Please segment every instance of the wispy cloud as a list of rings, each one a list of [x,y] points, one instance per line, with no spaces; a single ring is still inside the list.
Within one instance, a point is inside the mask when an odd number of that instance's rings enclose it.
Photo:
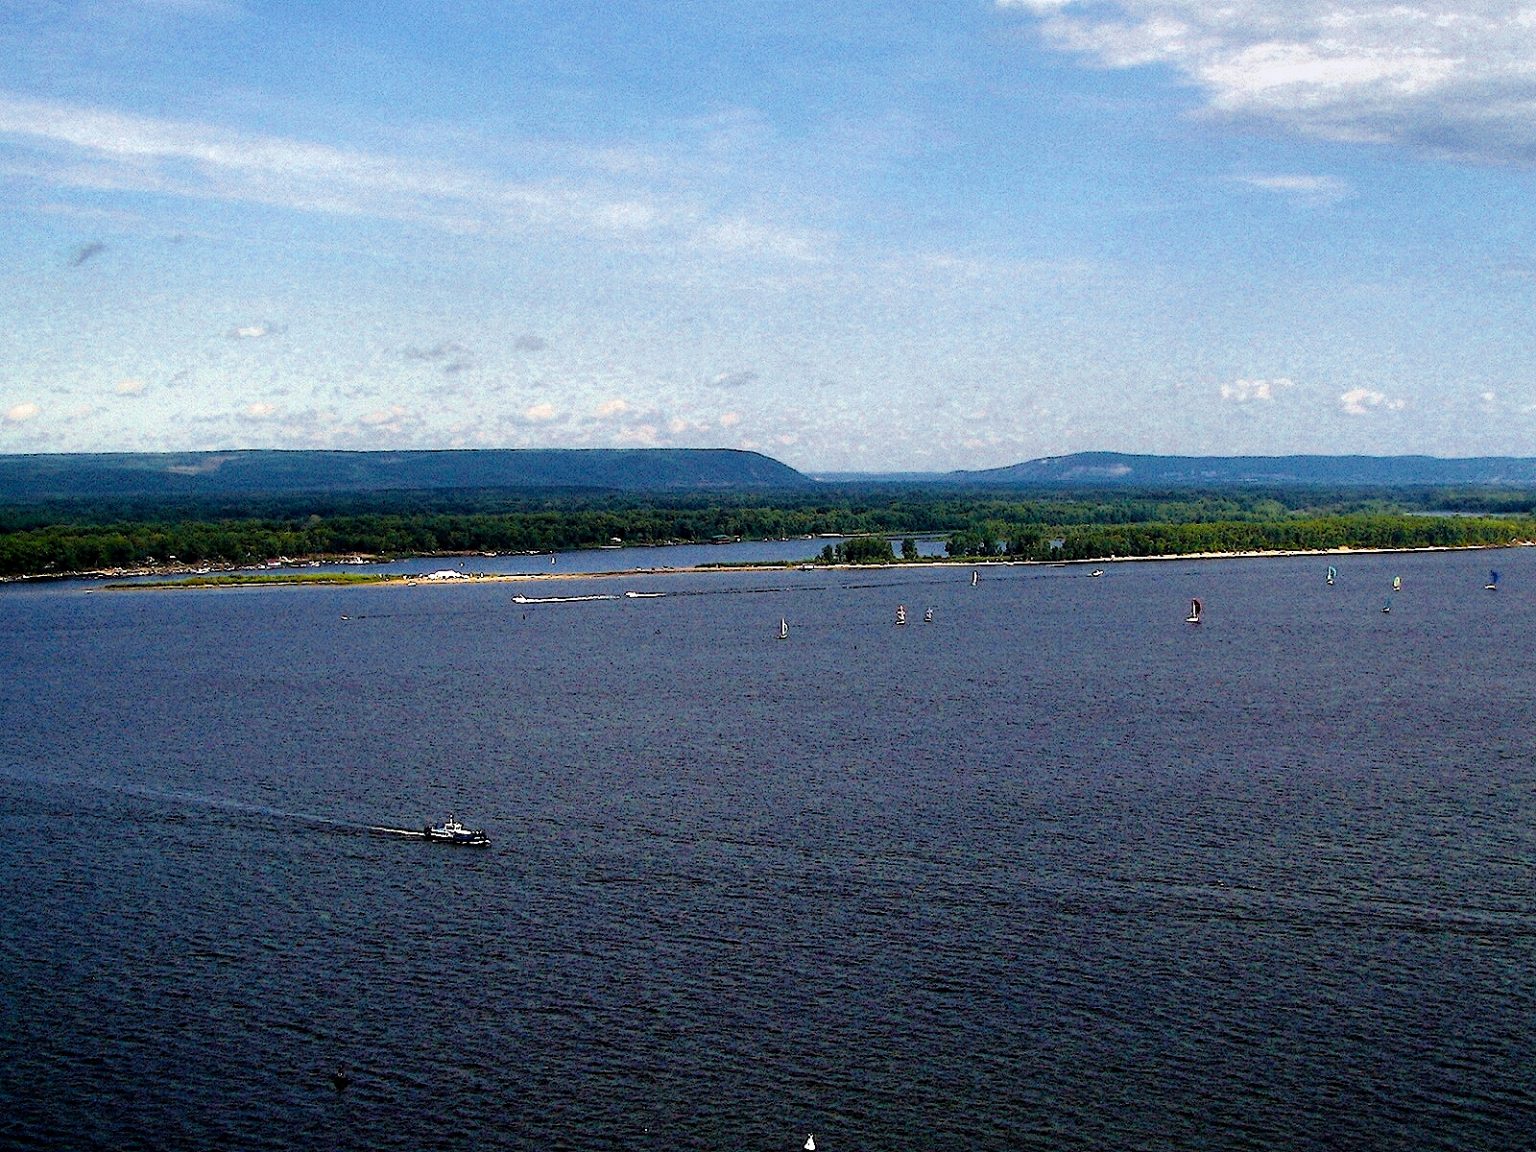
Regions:
[[[734,389],[750,385],[758,380],[759,375],[756,371],[743,369],[718,373],[708,381],[710,386],[715,388]]]
[[[1387,5],[1377,0],[1298,0],[1282,5],[1266,0],[1231,0],[1217,5],[1188,0],[997,0],[999,7],[1025,10],[1040,18],[1046,39],[1060,48],[1082,54],[1111,69],[1165,64],[1203,92],[1209,112],[1271,122],[1303,135],[1332,140],[1394,143],[1442,156],[1485,163],[1536,164],[1536,12],[1526,6],[1473,0],[1408,0]]]
[[[114,390],[116,395],[123,396],[137,396],[142,394],[145,390],[146,385],[142,380],[134,379],[128,379],[116,383]]]
[[[1315,206],[1327,206],[1348,198],[1353,191],[1348,182],[1326,175],[1291,174],[1287,175],[1254,175],[1237,177],[1238,182],[1283,196],[1299,204]]]
[[[594,168],[579,149],[538,148],[545,171],[534,178],[514,179],[477,165],[474,160],[346,148],[187,120],[150,117],[103,108],[0,94],[0,139],[8,142],[10,173],[42,184],[95,190],[141,192],[195,199],[274,206],[300,212],[362,217],[423,225],[461,234],[516,235],[551,233],[634,240],[661,239],[727,255],[754,254],[792,260],[821,259],[827,239],[787,224],[745,216],[724,206],[711,210],[687,185],[651,178],[646,172]],[[101,250],[96,248],[74,262],[82,263]]]

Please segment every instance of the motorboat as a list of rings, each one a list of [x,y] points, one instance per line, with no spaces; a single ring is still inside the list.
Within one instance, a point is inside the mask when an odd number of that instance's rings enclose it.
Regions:
[[[459,822],[451,814],[442,825],[426,825],[422,831],[427,840],[467,846],[489,846],[489,837],[483,829],[469,829]]]

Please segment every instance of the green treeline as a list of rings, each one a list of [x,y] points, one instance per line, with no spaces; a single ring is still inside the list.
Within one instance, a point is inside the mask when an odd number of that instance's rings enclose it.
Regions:
[[[706,542],[723,538],[776,539],[828,534],[885,537],[941,533],[952,557],[1008,556],[1044,560],[1163,555],[1177,553],[1509,544],[1536,537],[1536,497],[1530,492],[1245,490],[1222,492],[1088,492],[1039,496],[931,488],[831,486],[775,493],[662,495],[523,494],[489,491],[250,499],[223,502],[125,501],[0,507],[0,576],[93,571],[175,561],[190,565],[247,564],[284,557],[359,554],[390,557],[449,552],[529,552],[571,550],[619,541],[627,545]],[[892,547],[884,538],[825,550],[807,543],[805,560],[894,559]],[[917,549],[906,542],[901,555],[912,560]]]
[[[1074,527],[1042,532],[1031,526],[998,526],[953,534],[945,547],[951,556],[1003,555],[1028,560],[1067,560],[1259,551],[1307,551],[1346,548],[1410,549],[1414,548],[1506,545],[1534,538],[1536,531],[1533,521],[1479,517],[1375,514],[1294,518],[1272,521],[1229,521]]]

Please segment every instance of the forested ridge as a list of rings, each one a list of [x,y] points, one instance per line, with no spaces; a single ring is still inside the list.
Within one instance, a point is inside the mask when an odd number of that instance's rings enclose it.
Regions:
[[[1471,489],[1209,491],[1089,491],[1042,496],[920,487],[826,486],[768,492],[664,494],[510,493],[505,490],[206,500],[95,500],[0,507],[0,574],[9,577],[186,565],[245,565],[285,558],[351,555],[394,557],[440,553],[560,551],[620,542],[627,545],[706,542],[722,538],[773,539],[820,535],[944,535],[950,556],[1058,560],[1219,552],[1506,545],[1536,538],[1536,492]],[[807,542],[807,561],[821,550]],[[836,550],[821,559],[850,559]]]

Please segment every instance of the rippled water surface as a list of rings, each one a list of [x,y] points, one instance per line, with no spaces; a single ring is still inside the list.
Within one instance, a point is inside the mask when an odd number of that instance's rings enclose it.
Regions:
[[[1331,588],[1316,558],[1114,564],[1098,579],[1079,567],[966,569],[680,574],[547,582],[539,594],[666,592],[659,598],[516,605],[517,584],[116,593],[65,586],[0,593],[0,1145],[46,1147],[798,1149],[812,1131],[819,1149],[1529,1148],[1536,1100],[1536,552],[1498,553],[1502,589],[1485,593],[1487,553],[1346,557]],[[492,834],[490,849],[459,849],[367,833],[367,825],[418,826],[453,811]],[[1182,622],[1194,595],[1207,607],[1198,628]]]

